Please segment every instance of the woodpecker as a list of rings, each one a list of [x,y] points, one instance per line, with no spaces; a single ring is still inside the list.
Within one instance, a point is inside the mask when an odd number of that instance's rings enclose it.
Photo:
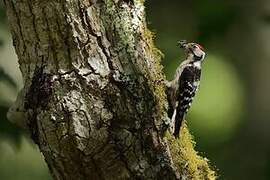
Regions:
[[[182,122],[191,105],[193,99],[199,87],[201,74],[201,65],[205,57],[205,53],[203,47],[196,43],[188,43],[184,40],[178,42],[180,48],[183,48],[187,55],[186,59],[179,65],[175,73],[173,80],[166,83],[167,87],[167,93],[168,97],[169,107],[168,115],[171,120],[171,130],[176,139],[179,137],[180,130]]]

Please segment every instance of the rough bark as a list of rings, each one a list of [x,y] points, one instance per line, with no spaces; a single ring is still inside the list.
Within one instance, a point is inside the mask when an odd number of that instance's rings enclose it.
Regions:
[[[193,149],[193,145],[189,133],[184,128],[180,142],[175,141],[170,135],[164,136],[167,125],[166,98],[164,87],[162,69],[159,63],[160,55],[159,51],[153,46],[151,33],[147,29],[145,21],[143,0],[65,0],[51,0],[47,1],[37,0],[5,0],[9,20],[15,48],[18,56],[24,82],[24,87],[19,98],[20,113],[25,112],[22,119],[27,122],[17,124],[26,124],[34,141],[39,147],[43,154],[54,179],[177,179],[181,178],[196,179],[214,179],[213,171],[208,168],[207,161],[197,155]],[[173,153],[171,158],[170,151]]]

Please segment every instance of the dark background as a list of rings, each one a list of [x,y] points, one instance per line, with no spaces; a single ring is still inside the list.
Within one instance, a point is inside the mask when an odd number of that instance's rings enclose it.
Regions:
[[[176,68],[183,59],[183,53],[176,45],[178,40],[185,39],[198,42],[205,47],[207,54],[206,60],[204,61],[200,91],[196,97],[191,110],[187,118],[189,127],[197,143],[196,148],[202,155],[210,159],[211,164],[217,171],[221,179],[236,180],[265,180],[270,179],[270,112],[270,1],[264,0],[237,0],[218,0],[195,0],[191,1],[175,0],[146,0],[147,21],[150,29],[154,32],[156,45],[165,54],[162,62],[167,79],[171,79]],[[50,179],[47,168],[37,148],[25,134],[7,121],[5,114],[11,103],[15,98],[18,91],[22,86],[22,80],[8,27],[3,4],[0,1],[0,179],[6,180],[33,179],[46,180]]]

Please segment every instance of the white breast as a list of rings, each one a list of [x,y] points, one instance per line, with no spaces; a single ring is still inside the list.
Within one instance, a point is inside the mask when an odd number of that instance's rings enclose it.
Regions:
[[[195,63],[194,61],[194,66],[200,69],[201,67],[201,61],[196,61]]]
[[[193,84],[193,86],[198,87],[200,82],[198,81],[194,81]]]

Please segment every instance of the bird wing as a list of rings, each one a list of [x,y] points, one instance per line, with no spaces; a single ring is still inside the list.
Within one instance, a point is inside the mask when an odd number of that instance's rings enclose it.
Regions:
[[[174,121],[175,121],[174,134],[177,137],[179,134],[181,125],[185,115],[188,110],[189,109],[194,96],[199,86],[200,70],[196,69],[193,68],[195,67],[190,66],[186,66],[183,70],[178,80],[179,81],[179,85],[176,97],[177,97],[177,105],[175,110],[175,114]]]

